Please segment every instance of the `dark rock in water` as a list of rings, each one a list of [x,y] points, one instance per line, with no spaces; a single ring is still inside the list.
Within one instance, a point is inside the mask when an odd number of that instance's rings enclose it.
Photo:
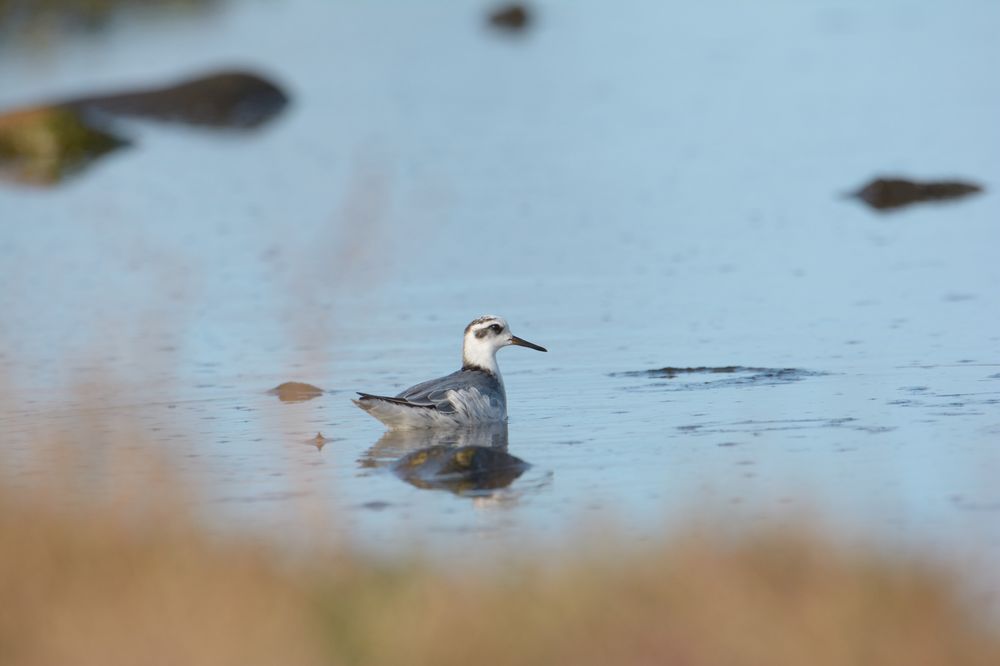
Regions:
[[[406,455],[393,465],[393,470],[400,478],[417,487],[428,489],[443,489],[458,494],[478,494],[508,486],[529,467],[528,463],[499,448],[472,445],[459,447],[440,445],[417,450]]]
[[[51,185],[80,170],[92,161],[119,148],[129,145],[127,140],[89,122],[71,109],[57,106],[50,107],[45,106],[14,111],[0,116],[0,176],[21,183],[37,185]]]
[[[523,30],[528,27],[531,21],[531,14],[529,10],[525,5],[519,4],[507,4],[492,11],[489,16],[489,23],[494,27],[503,30],[514,32]]]
[[[66,101],[63,105],[86,113],[97,112],[114,116],[132,116],[185,123],[208,127],[246,129],[257,127],[277,116],[289,102],[288,96],[275,84],[252,73],[235,71],[218,73],[181,82],[171,86],[88,97]]]
[[[897,208],[920,202],[941,201],[959,198],[983,191],[982,187],[975,184],[957,181],[918,182],[897,178],[878,178],[851,195],[860,199],[876,210],[885,210]]]
[[[283,402],[300,402],[312,399],[323,394],[323,390],[315,386],[306,383],[296,382],[286,382],[268,391],[269,394],[275,395]]]

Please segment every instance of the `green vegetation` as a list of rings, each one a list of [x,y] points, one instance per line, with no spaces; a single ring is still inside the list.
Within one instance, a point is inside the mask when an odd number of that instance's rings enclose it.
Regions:
[[[0,116],[0,169],[5,177],[21,182],[33,184],[52,184],[82,167],[95,158],[128,144],[125,140],[90,125],[74,110],[59,106],[49,106],[22,110]]]

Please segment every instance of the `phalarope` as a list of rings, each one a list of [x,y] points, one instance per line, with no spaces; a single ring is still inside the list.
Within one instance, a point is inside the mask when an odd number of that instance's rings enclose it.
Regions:
[[[462,369],[452,374],[415,385],[403,391],[394,397],[380,396],[359,392],[360,399],[352,400],[355,404],[392,429],[420,428],[442,426],[468,425],[506,421],[507,415],[505,389],[496,359],[496,352],[503,347],[515,345],[546,352],[545,348],[512,335],[506,321],[500,317],[488,315],[474,320],[466,327],[464,335]]]

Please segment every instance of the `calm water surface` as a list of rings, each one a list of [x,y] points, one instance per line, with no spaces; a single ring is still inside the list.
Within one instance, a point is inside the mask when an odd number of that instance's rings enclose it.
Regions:
[[[542,4],[537,28],[513,39],[488,32],[475,3],[295,2],[237,4],[194,20],[122,24],[98,38],[67,41],[44,51],[8,51],[0,62],[0,103],[3,107],[240,64],[264,72],[287,85],[294,102],[282,119],[249,137],[137,123],[127,126],[138,147],[110,157],[55,190],[0,189],[1,436],[8,473],[18,484],[34,483],[23,471],[39,438],[60,434],[90,446],[93,428],[171,456],[212,520],[293,541],[320,530],[390,554],[414,542],[453,560],[525,538],[548,544],[589,525],[614,518],[624,539],[644,540],[707,510],[743,525],[771,524],[803,513],[881,541],[986,562],[1000,561],[1000,231],[1000,89],[995,83],[1000,9],[994,2],[817,4],[579,3]],[[533,465],[506,487],[472,494],[420,488],[390,471],[393,459],[434,439],[382,442],[383,427],[350,404],[354,390],[388,393],[458,368],[462,327],[487,311],[507,316],[516,334],[550,348],[546,355],[514,347],[500,354],[509,400],[508,451]],[[840,196],[880,173],[972,178],[988,189],[967,201],[878,214]],[[305,402],[285,403],[266,391],[288,380],[311,382],[328,392]],[[738,373],[649,374],[660,367],[732,366],[756,369]]]

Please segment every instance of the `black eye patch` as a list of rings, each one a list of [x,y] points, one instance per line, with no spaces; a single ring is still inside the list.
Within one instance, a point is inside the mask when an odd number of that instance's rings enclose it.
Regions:
[[[502,332],[502,328],[499,324],[494,324],[488,327],[480,329],[475,332],[475,336],[480,339],[485,338],[488,334],[492,334],[496,335]]]

